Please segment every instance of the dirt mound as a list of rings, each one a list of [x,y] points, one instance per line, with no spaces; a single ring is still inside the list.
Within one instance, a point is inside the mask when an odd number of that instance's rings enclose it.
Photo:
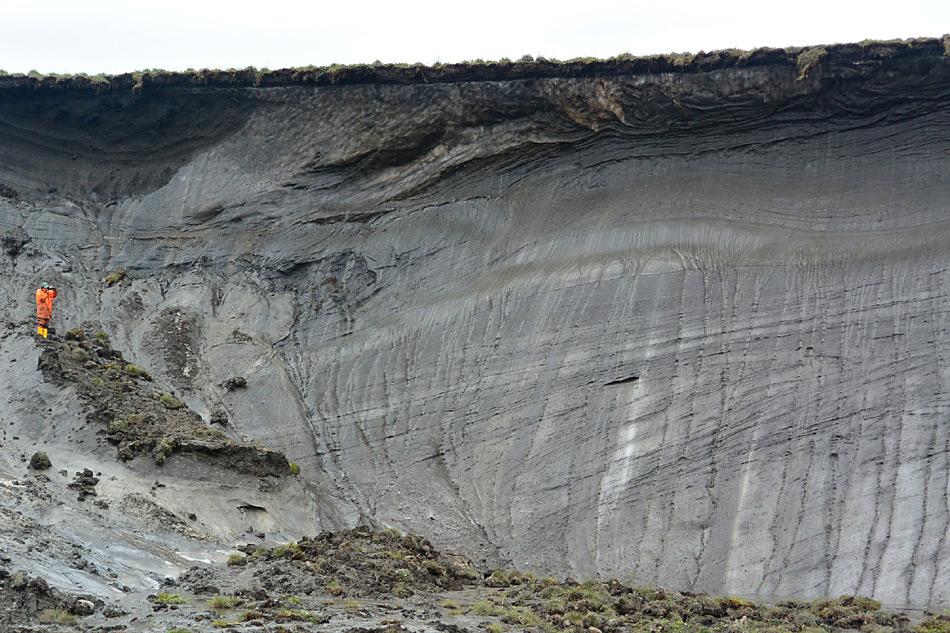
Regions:
[[[36,622],[55,624],[70,624],[74,622],[77,615],[90,615],[103,605],[102,601],[89,596],[68,596],[49,586],[45,580],[31,577],[20,571],[12,572],[0,567],[0,625],[5,625],[1,630],[9,630],[6,626]]]
[[[290,587],[295,593],[386,598],[448,590],[457,590],[476,584],[480,576],[470,561],[463,557],[440,553],[427,540],[415,535],[402,535],[393,530],[380,532],[361,527],[339,532],[325,532],[314,538],[304,538],[297,542],[268,549],[250,545],[240,548],[246,555],[231,557],[230,565],[247,569],[240,573],[266,591],[287,591]],[[252,590],[249,584],[244,587],[245,592]]]
[[[84,330],[75,329],[67,332],[65,340],[48,340],[41,343],[44,347],[37,366],[47,381],[63,386],[74,386],[80,398],[88,405],[87,419],[102,425],[106,439],[117,447],[117,457],[125,462],[141,455],[149,455],[160,465],[173,453],[189,453],[217,466],[257,476],[277,476],[290,474],[290,466],[283,454],[229,439],[223,432],[206,424],[173,395],[155,388],[148,372],[124,359],[120,352],[111,348],[108,337],[102,332],[93,337],[87,337]]]
[[[497,617],[505,624],[541,629],[553,627],[571,630],[599,630],[605,633],[633,630],[658,631],[715,629],[730,630],[737,623],[742,623],[742,631],[796,631],[814,629],[849,629],[883,632],[911,630],[910,620],[901,614],[882,611],[879,602],[859,596],[844,596],[837,599],[808,602],[788,601],[769,606],[733,596],[717,596],[644,587],[631,587],[617,581],[579,583],[570,579],[563,581],[516,572],[496,570],[485,581],[485,585],[499,589],[498,593],[469,606],[468,612]]]

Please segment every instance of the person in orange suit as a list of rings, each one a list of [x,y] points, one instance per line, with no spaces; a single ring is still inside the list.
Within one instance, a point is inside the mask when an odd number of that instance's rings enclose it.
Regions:
[[[53,306],[54,300],[57,295],[57,291],[54,287],[47,283],[43,283],[36,291],[37,334],[45,339],[48,337],[48,324],[52,317]]]

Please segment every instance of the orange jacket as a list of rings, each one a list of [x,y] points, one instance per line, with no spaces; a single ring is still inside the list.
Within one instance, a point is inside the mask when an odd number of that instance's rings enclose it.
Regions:
[[[57,294],[56,290],[40,288],[36,290],[36,313],[38,319],[51,319],[53,307],[53,302]]]

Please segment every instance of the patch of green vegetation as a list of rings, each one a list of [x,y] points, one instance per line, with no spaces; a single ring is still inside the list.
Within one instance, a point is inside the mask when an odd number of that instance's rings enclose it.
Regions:
[[[72,359],[79,362],[83,362],[91,360],[91,356],[88,351],[87,351],[81,347],[76,347],[71,350],[70,355]]]
[[[241,618],[241,622],[249,622],[262,619],[264,618],[264,614],[258,611],[252,610],[244,613]]]
[[[109,337],[106,333],[102,331],[98,331],[95,335],[96,340],[101,343],[107,345],[110,343]]]
[[[307,611],[299,609],[281,609],[276,612],[275,617],[276,621],[298,621],[311,622],[316,619],[314,615]]]
[[[103,280],[103,282],[107,287],[111,287],[116,284],[125,279],[127,275],[126,271],[123,269],[119,269],[112,272],[106,276]]]
[[[356,613],[362,610],[362,605],[359,601],[352,599],[343,601],[343,605],[346,610],[351,613]]]
[[[66,610],[60,609],[45,609],[38,614],[38,621],[42,624],[52,624],[71,625],[76,622],[76,618]]]
[[[148,372],[142,368],[134,364],[129,363],[125,366],[124,370],[126,374],[132,377],[137,378],[141,378],[147,381],[151,381],[152,378]]]
[[[123,417],[114,419],[109,425],[108,432],[111,434],[127,432],[144,421],[144,415],[140,414],[130,414]]]
[[[442,608],[455,610],[459,608],[458,604],[455,600],[449,599],[444,599],[439,603]]]
[[[224,610],[233,609],[241,603],[238,598],[231,596],[217,596],[209,600],[208,605],[212,610]]]
[[[159,396],[159,401],[166,409],[173,410],[181,409],[183,405],[179,400],[172,395],[168,393],[164,393]]]
[[[524,607],[513,607],[506,610],[501,614],[500,619],[507,624],[517,625],[523,627],[539,627],[543,624],[541,618],[532,611]]]
[[[392,539],[401,539],[404,535],[397,529],[390,527],[383,530],[383,534]]]
[[[486,586],[496,588],[500,588],[509,587],[511,584],[509,574],[507,571],[500,569],[494,569],[491,573],[484,581]]]
[[[292,541],[291,543],[283,544],[276,547],[271,552],[274,557],[283,558],[292,558],[301,554],[301,550],[298,544]]]
[[[227,563],[228,566],[243,566],[247,564],[247,557],[241,554],[234,553],[228,556]]]
[[[182,628],[174,628],[168,630],[167,633],[192,633],[190,630]]]
[[[342,584],[336,579],[330,579],[324,586],[325,590],[330,594],[336,596],[340,596],[344,594],[345,590]]]
[[[950,610],[946,613],[931,617],[919,623],[915,629],[915,633],[950,633]]]
[[[296,476],[300,475],[300,465],[295,462],[290,462],[289,465],[291,475]]]
[[[220,619],[216,619],[211,621],[211,625],[215,628],[229,628],[238,624],[238,622],[233,622],[225,620]]]
[[[500,616],[506,611],[489,600],[481,600],[471,605],[468,610],[468,614],[485,617]]]
[[[397,597],[402,598],[407,598],[413,595],[414,592],[407,582],[400,582],[393,583],[392,594]]]
[[[489,633],[502,633],[506,630],[504,626],[498,623],[490,623],[485,627]]]
[[[285,601],[289,604],[293,606],[298,606],[302,603],[301,599],[297,596],[289,596],[285,598]]]
[[[173,453],[177,446],[176,442],[173,438],[163,437],[155,446],[153,453],[154,460],[158,465],[162,465],[169,456]]]
[[[67,340],[76,341],[83,341],[85,338],[85,331],[80,328],[74,328],[67,330],[65,336]]]
[[[105,386],[105,381],[101,377],[97,376],[93,376],[90,380],[90,385],[99,388]]]
[[[180,594],[163,592],[156,595],[153,601],[158,604],[175,605],[186,604],[187,600],[183,598]]]

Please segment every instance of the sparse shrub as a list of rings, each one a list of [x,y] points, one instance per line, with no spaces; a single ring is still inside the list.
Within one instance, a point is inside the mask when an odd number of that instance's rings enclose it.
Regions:
[[[183,405],[179,400],[172,395],[167,393],[164,393],[159,396],[159,401],[166,409],[173,410],[181,409]]]
[[[132,377],[137,378],[141,378],[148,381],[152,381],[152,378],[148,372],[142,368],[134,364],[129,363],[125,366],[124,370],[126,374]]]
[[[309,612],[298,609],[281,609],[276,612],[275,617],[276,621],[305,621],[309,622],[315,620],[315,617]]]
[[[923,621],[914,629],[915,633],[950,633],[950,611],[941,615],[934,616]]]
[[[524,627],[539,627],[542,623],[541,619],[532,611],[524,607],[513,607],[501,613],[501,620],[508,624],[512,624]]]
[[[76,341],[83,341],[85,338],[85,333],[83,329],[79,328],[74,328],[67,330],[65,336],[67,340]]]
[[[246,622],[262,619],[264,616],[261,612],[252,610],[244,613],[241,618],[241,621]]]
[[[130,414],[123,417],[114,419],[109,425],[108,429],[109,433],[119,433],[127,431],[140,424],[144,421],[144,415],[140,414]]]
[[[237,598],[230,596],[216,596],[210,600],[208,604],[211,609],[216,610],[226,610],[235,608],[239,604],[239,600]]]
[[[494,588],[502,588],[510,586],[511,582],[508,574],[505,570],[495,569],[485,581],[484,580],[486,586]]]
[[[498,616],[504,613],[504,609],[499,607],[489,600],[482,600],[470,605],[468,612],[469,614],[483,617]]]
[[[361,603],[356,600],[351,599],[344,601],[343,605],[345,609],[351,613],[355,613],[361,611],[362,607]]]
[[[174,451],[176,447],[175,439],[164,437],[156,444],[153,454],[153,458],[158,465],[162,465],[165,461]]]
[[[215,619],[217,620],[212,620],[211,625],[215,628],[230,628],[238,623],[219,619]]]
[[[105,386],[105,381],[101,377],[97,376],[93,376],[90,380],[90,385],[99,388]]]
[[[156,595],[154,599],[154,602],[159,604],[174,605],[186,604],[187,602],[180,594],[163,592]]]
[[[489,633],[502,633],[506,630],[504,626],[498,623],[489,623],[486,627]]]
[[[123,269],[119,269],[112,272],[106,276],[103,280],[104,284],[108,287],[111,287],[116,284],[125,279],[127,275],[126,271]]]
[[[102,331],[98,331],[95,335],[96,340],[102,344],[109,345],[110,341],[107,333]]]
[[[460,608],[457,602],[451,599],[444,599],[439,603],[442,608],[454,610]]]
[[[230,566],[242,566],[247,564],[247,558],[243,555],[235,553],[228,556],[227,565]]]
[[[300,475],[300,465],[295,462],[290,462],[289,465],[291,475],[296,476]]]
[[[345,594],[345,590],[343,586],[337,579],[332,579],[327,582],[325,586],[325,590],[330,594],[335,596],[339,596]]]
[[[400,598],[407,598],[413,595],[413,591],[407,583],[403,582],[395,582],[392,589],[392,594]]]
[[[42,624],[55,624],[70,625],[75,623],[76,619],[73,615],[62,609],[46,609],[38,614],[38,621]]]
[[[723,607],[727,609],[734,610],[745,608],[750,608],[754,609],[755,607],[754,603],[746,599],[734,596],[721,597],[720,602]]]

